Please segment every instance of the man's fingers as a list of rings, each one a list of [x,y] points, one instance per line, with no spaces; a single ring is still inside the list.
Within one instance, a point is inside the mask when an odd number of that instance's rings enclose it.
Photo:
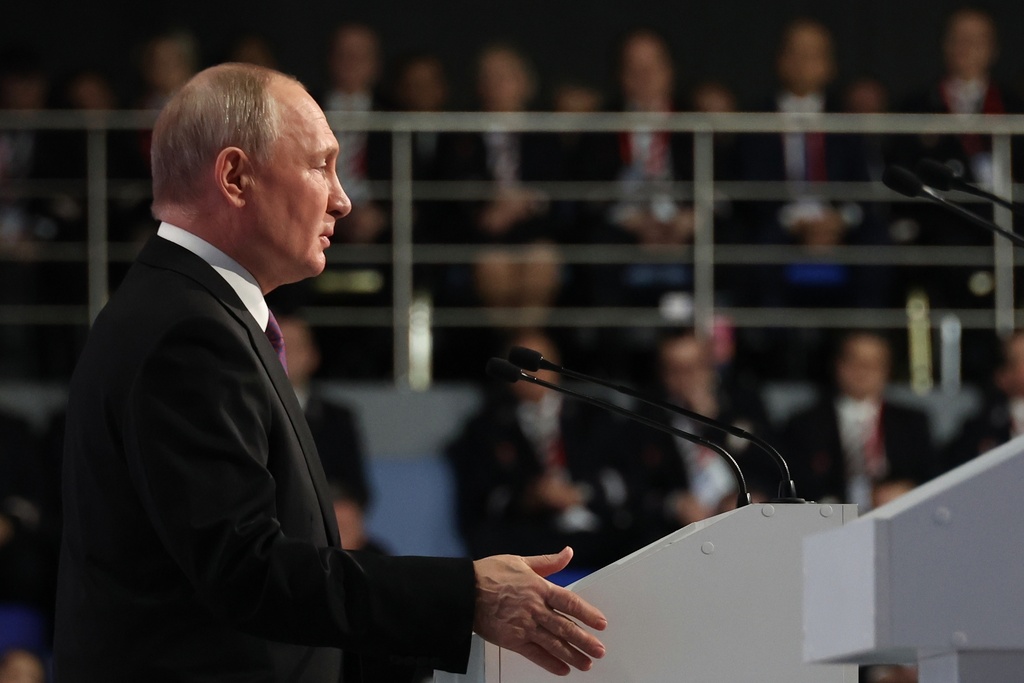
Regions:
[[[605,647],[596,637],[580,628],[577,624],[568,618],[554,611],[549,611],[537,617],[537,621],[540,626],[548,631],[560,642],[564,642],[572,652],[568,653],[571,658],[563,657],[557,652],[552,652],[574,666],[581,669],[580,660],[575,659],[575,652],[588,661],[586,666],[589,670],[589,659],[583,655],[599,659],[605,655]]]
[[[585,601],[578,595],[568,590],[553,585],[551,592],[547,599],[547,603],[550,607],[571,617],[596,630],[603,630],[607,625],[607,619],[598,609]]]
[[[573,553],[571,547],[567,547],[557,554],[530,556],[522,558],[531,569],[540,576],[545,577],[562,570],[567,566],[572,557]]]
[[[566,663],[551,654],[538,644],[533,642],[529,642],[516,649],[517,652],[529,660],[553,674],[561,676],[568,675],[571,669]]]

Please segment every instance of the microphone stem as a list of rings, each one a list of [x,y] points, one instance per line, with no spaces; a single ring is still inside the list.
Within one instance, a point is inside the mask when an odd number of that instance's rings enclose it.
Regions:
[[[740,428],[726,424],[668,402],[648,398],[629,387],[595,377],[591,377],[551,363],[550,369],[573,379],[592,382],[631,397],[649,405],[682,415],[700,423],[741,438],[748,440],[770,456],[776,464],[782,476],[779,486],[779,498],[796,498],[795,486],[792,480],[788,464],[780,453],[763,439]]]
[[[724,458],[732,471],[737,482],[738,491],[737,502],[737,507],[741,507],[750,503],[750,498],[745,479],[742,471],[735,460],[725,449],[706,439],[663,424],[655,420],[637,414],[607,401],[565,388],[525,373],[521,373],[520,379],[528,381],[551,390],[566,394],[593,405],[600,407],[654,429],[670,433],[690,442],[709,448]]]

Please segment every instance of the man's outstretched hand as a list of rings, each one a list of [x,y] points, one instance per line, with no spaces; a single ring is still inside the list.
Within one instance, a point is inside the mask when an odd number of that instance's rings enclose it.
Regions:
[[[574,593],[551,583],[542,578],[564,569],[572,558],[572,549],[567,547],[558,554],[526,557],[504,555],[488,557],[474,562],[477,590],[474,631],[488,641],[520,654],[554,674],[567,676],[571,666],[584,671],[591,669],[592,658],[602,658],[605,653],[604,645],[595,637],[580,627],[574,619],[594,629],[603,630],[608,622],[602,613]]]

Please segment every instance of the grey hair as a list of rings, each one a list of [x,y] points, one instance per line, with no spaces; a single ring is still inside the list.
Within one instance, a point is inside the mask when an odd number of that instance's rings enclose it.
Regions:
[[[257,163],[268,162],[273,145],[280,136],[280,116],[275,98],[269,92],[269,85],[276,78],[291,78],[273,70],[248,64],[228,63],[206,69],[194,77],[176,93],[164,108],[155,123],[151,146],[151,163],[153,182],[154,214],[167,205],[187,205],[200,197],[204,174],[222,150],[228,147],[239,147]]]

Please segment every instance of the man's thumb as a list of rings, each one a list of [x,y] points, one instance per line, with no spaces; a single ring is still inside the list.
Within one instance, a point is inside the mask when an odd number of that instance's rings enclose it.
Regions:
[[[523,557],[523,559],[530,568],[539,575],[545,577],[562,570],[568,565],[572,558],[573,552],[571,547],[566,546],[557,554],[540,555]]]

